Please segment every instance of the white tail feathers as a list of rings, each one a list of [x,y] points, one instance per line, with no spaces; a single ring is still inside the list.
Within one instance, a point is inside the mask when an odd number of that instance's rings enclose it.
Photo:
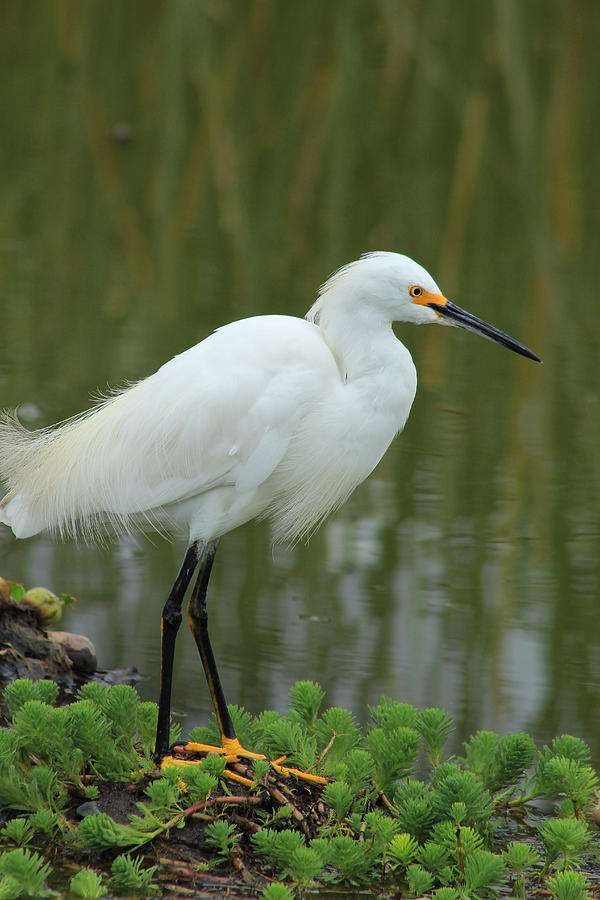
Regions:
[[[161,510],[144,509],[132,502],[137,476],[134,465],[127,466],[120,454],[124,446],[119,439],[125,427],[129,438],[135,440],[135,426],[127,428],[137,389],[142,388],[144,381],[132,388],[100,402],[96,407],[55,427],[32,432],[25,428],[14,413],[5,413],[0,423],[0,474],[8,492],[0,504],[0,520],[11,527],[17,537],[24,538],[47,529],[62,537],[71,536],[99,540],[108,532],[124,533],[144,526],[143,521],[156,530],[167,527],[167,517]]]
[[[94,529],[90,521],[90,500],[93,489],[80,494],[81,482],[78,476],[83,458],[88,455],[97,429],[95,419],[101,412],[101,407],[56,427],[30,433],[18,420],[16,414],[6,413],[0,423],[0,472],[8,490],[0,506],[2,520],[11,527],[18,538],[28,537],[48,528],[62,535],[74,535]]]

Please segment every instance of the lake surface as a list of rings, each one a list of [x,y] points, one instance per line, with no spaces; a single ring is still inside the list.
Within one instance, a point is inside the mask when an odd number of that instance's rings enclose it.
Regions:
[[[346,705],[363,721],[382,694],[422,706],[443,705],[457,721],[455,748],[475,729],[528,730],[541,742],[565,731],[585,737],[600,763],[600,507],[599,280],[600,272],[599,64],[600,6],[584,2],[519,4],[514,0],[488,4],[425,2],[262,3],[32,2],[4,0],[0,33],[3,122],[0,152],[0,406],[16,407],[31,428],[47,425],[83,410],[94,394],[142,377],[228,320],[274,311],[303,316],[329,273],[369,249],[399,250],[422,262],[453,301],[526,343],[544,359],[540,366],[461,330],[397,326],[419,370],[419,392],[406,428],[370,478],[306,546],[273,549],[268,523],[251,523],[222,539],[208,601],[213,642],[228,699],[256,711],[285,708],[288,688],[299,677],[320,681],[331,705]],[[140,691],[149,699],[157,696],[160,611],[186,548],[159,539],[121,539],[104,548],[57,544],[43,535],[20,543],[0,528],[0,574],[30,586],[41,584],[79,597],[63,625],[94,640],[102,667],[133,665],[148,676]],[[186,731],[205,720],[211,708],[193,641],[183,630],[178,645],[174,705]]]

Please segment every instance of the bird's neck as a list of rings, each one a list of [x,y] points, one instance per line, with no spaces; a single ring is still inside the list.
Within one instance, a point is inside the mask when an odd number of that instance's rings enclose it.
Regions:
[[[363,316],[351,317],[328,314],[324,310],[318,322],[323,337],[335,358],[343,380],[347,382],[366,377],[371,377],[376,373],[394,369],[404,364],[406,356],[410,357],[405,347],[398,341],[393,332],[391,322],[375,319],[371,316]]]

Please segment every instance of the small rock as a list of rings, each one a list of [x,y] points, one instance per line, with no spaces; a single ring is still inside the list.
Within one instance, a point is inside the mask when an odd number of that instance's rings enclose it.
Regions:
[[[83,818],[89,815],[97,815],[101,812],[98,803],[95,801],[86,801],[76,808],[76,812],[79,816]]]
[[[94,645],[87,637],[62,631],[47,631],[48,639],[61,646],[71,661],[74,670],[87,675],[91,675],[96,671],[97,665],[97,657]]]

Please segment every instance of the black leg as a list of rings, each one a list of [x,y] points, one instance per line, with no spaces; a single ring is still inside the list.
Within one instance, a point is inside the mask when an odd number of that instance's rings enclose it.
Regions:
[[[217,751],[225,752],[228,761],[236,761],[240,758],[253,759],[265,759],[264,755],[245,750],[237,739],[220,681],[208,633],[208,622],[206,598],[208,585],[219,539],[207,542],[199,541],[190,546],[176,582],[163,611],[163,631],[161,685],[156,753],[163,766],[175,764],[186,751],[193,754]],[[181,608],[183,597],[197,564],[199,569],[188,607],[188,620],[200,653],[220,732],[221,748],[199,744],[193,742],[178,748],[178,758],[167,756],[170,712],[170,693],[175,639],[181,620]],[[323,777],[283,766],[278,761],[269,763],[277,773],[285,777],[294,776],[323,786],[328,782]],[[244,776],[229,771],[229,777],[244,781]],[[252,786],[252,780],[246,779],[244,783]]]
[[[155,752],[155,756],[158,762],[167,754],[169,747],[171,691],[174,654],[176,637],[182,618],[181,608],[184,596],[204,547],[198,542],[194,542],[188,548],[179,573],[163,609],[161,627],[161,662],[160,691]]]
[[[208,623],[206,599],[207,589],[213,563],[219,539],[204,544],[197,580],[193,590],[188,609],[188,620],[199,650],[219,727],[222,739],[236,740],[235,731],[228,710],[223,690],[220,681],[208,633]]]

